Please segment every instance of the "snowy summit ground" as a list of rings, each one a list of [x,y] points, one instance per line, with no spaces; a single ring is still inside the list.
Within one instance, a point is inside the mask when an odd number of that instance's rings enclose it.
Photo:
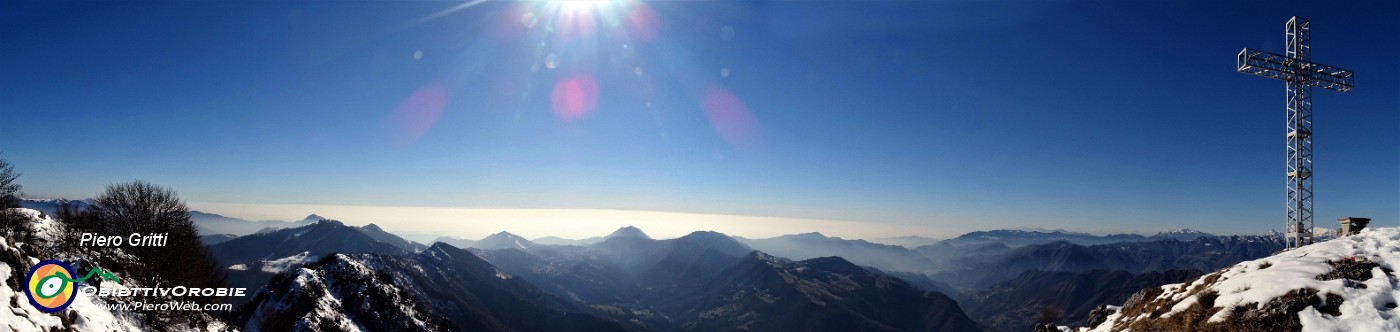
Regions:
[[[141,281],[114,267],[139,265],[135,258],[119,248],[113,248],[105,253],[113,264],[104,268],[123,279],[123,283],[102,282],[96,278],[79,284],[76,296],[65,310],[54,314],[41,312],[29,303],[28,294],[22,290],[29,268],[45,259],[55,259],[70,264],[79,275],[84,268],[98,267],[93,252],[74,247],[62,236],[71,233],[64,224],[55,220],[52,215],[29,209],[12,209],[8,210],[21,216],[19,223],[5,225],[0,234],[0,279],[6,282],[0,286],[0,325],[0,331],[127,331],[191,329],[187,321],[156,317],[149,311],[118,309],[122,305],[138,302],[129,298],[114,298],[99,296],[83,295],[85,288],[117,289],[142,287]],[[229,330],[227,326],[209,313],[198,312],[187,315],[208,324],[205,328],[210,331]],[[174,302],[170,296],[152,296],[142,299],[151,303]]]
[[[1400,292],[1395,271],[1400,265],[1400,228],[1366,229],[1359,234],[1318,243],[1257,260],[1243,262],[1186,283],[1150,288],[1136,294],[1121,307],[1109,307],[1098,310],[1107,316],[1097,321],[1091,318],[1090,325],[1080,331],[1165,331],[1185,329],[1203,331],[1305,330],[1310,331],[1400,331],[1400,318],[1395,309]]]

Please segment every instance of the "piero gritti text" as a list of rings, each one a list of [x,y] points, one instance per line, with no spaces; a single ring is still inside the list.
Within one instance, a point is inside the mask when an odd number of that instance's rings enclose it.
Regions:
[[[78,246],[97,247],[119,247],[123,246],[138,247],[162,247],[166,246],[168,239],[168,233],[152,233],[148,234],[134,233],[125,236],[113,235],[103,235],[85,232],[80,235]]]

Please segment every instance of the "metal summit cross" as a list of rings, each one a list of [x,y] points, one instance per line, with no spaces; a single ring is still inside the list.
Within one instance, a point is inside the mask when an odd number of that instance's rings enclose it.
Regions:
[[[1317,87],[1342,92],[1346,92],[1354,87],[1353,71],[1311,62],[1310,23],[1307,19],[1294,16],[1286,23],[1286,55],[1245,48],[1238,55],[1238,72],[1281,80],[1286,83],[1286,132],[1287,138],[1286,161],[1286,249],[1292,249],[1312,243],[1313,216],[1312,141],[1312,88]]]

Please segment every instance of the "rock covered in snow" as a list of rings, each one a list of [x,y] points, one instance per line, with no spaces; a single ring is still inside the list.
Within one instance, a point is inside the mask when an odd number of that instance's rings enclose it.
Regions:
[[[456,327],[444,324],[441,318],[430,312],[424,312],[422,307],[414,305],[422,300],[408,294],[385,273],[364,261],[339,254],[335,254],[312,264],[279,274],[245,307],[238,320],[247,322],[244,328],[249,331],[373,331],[386,330],[411,331],[450,330]]]
[[[18,208],[7,211],[20,215],[20,223],[0,226],[0,279],[6,282],[0,286],[0,331],[49,331],[66,330],[89,331],[136,331],[169,329],[168,325],[158,322],[153,326],[148,323],[143,311],[111,307],[123,304],[115,300],[98,296],[82,295],[81,289],[95,287],[86,282],[76,286],[80,289],[67,308],[55,313],[44,313],[29,303],[28,293],[24,291],[24,282],[30,267],[44,259],[55,259],[71,263],[88,261],[81,252],[65,245],[62,236],[69,231],[50,215],[33,209]],[[204,316],[209,330],[226,330],[226,326],[211,317]],[[125,285],[103,284],[102,288],[119,288],[139,286],[129,279]],[[119,276],[124,274],[120,271],[112,271]],[[161,300],[153,297],[152,301]]]
[[[1146,289],[1135,295],[1101,321],[1079,331],[1128,331],[1184,330],[1201,331],[1281,330],[1330,331],[1400,331],[1400,317],[1395,310],[1400,294],[1400,279],[1395,271],[1400,265],[1400,228],[1366,229],[1359,234],[1314,244],[1264,258],[1240,263],[1189,282]]]

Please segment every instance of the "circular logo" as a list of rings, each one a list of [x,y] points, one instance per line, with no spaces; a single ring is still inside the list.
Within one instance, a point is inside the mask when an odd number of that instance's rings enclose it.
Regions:
[[[51,313],[63,310],[69,306],[75,297],[75,285],[71,282],[74,278],[74,273],[70,267],[61,261],[53,260],[44,260],[30,268],[26,290],[31,305],[43,312]]]

